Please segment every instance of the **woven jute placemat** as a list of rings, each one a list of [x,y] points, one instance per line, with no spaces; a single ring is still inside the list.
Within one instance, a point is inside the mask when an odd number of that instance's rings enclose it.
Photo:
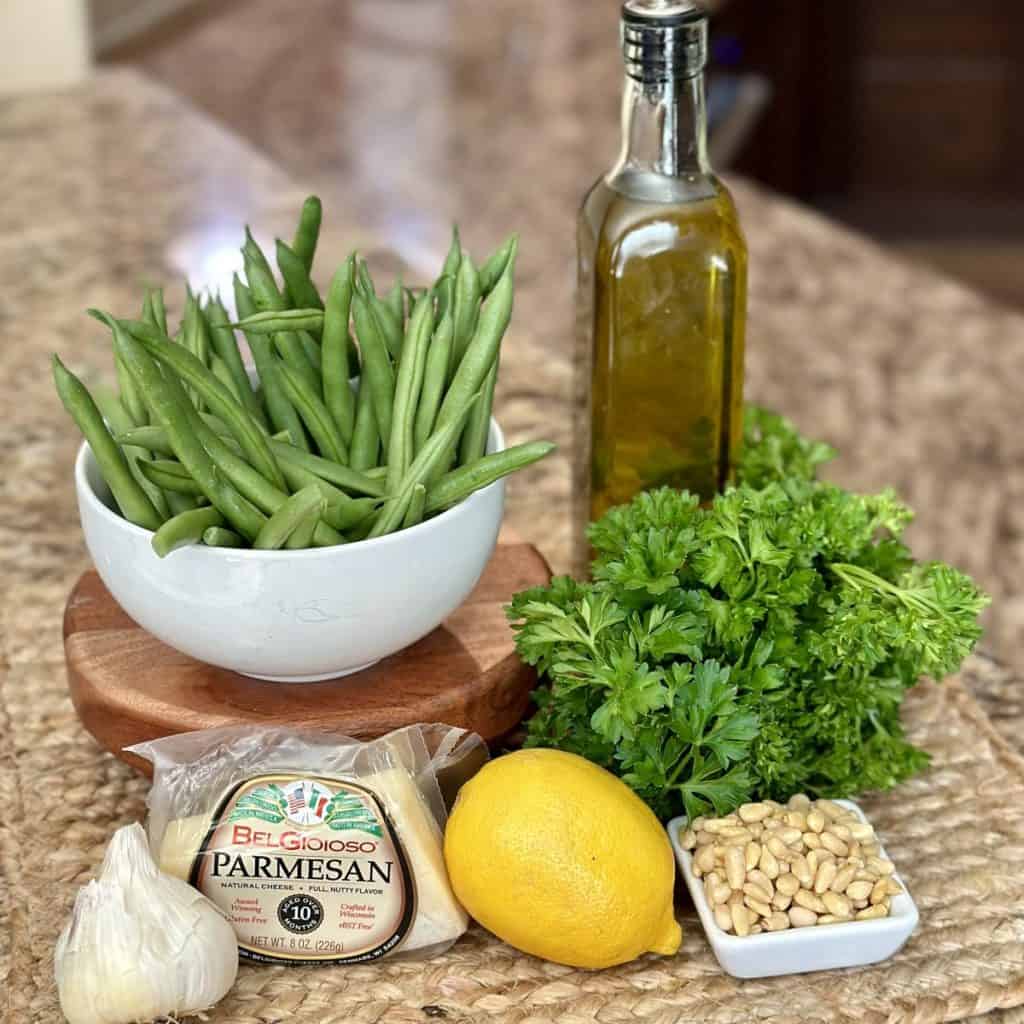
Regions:
[[[328,969],[284,969],[243,966],[233,993],[209,1015],[211,1021],[238,1024],[345,1024],[369,1022],[483,1021],[538,1022],[722,1022],[927,1022],[960,1019],[1024,1004],[1024,761],[998,733],[968,691],[973,675],[989,673],[991,665],[974,658],[960,680],[919,686],[907,700],[906,715],[912,736],[934,755],[931,770],[889,795],[863,801],[921,908],[921,928],[898,956],[873,968],[740,983],[720,971],[689,907],[680,905],[686,937],[681,954],[669,959],[649,957],[613,970],[586,973],[521,955],[475,927],[449,952],[430,961]],[[49,660],[26,657],[6,666],[2,693],[0,779],[7,809],[0,820],[0,865],[5,893],[0,905],[0,938],[11,1022],[55,1022],[60,1020],[52,977],[51,949],[77,890],[93,873],[113,829],[143,816],[146,782],[99,749],[78,725],[65,693],[62,667]],[[23,655],[32,651],[33,602],[5,612]],[[1005,1024],[1017,1021],[1017,1013],[1004,1015]]]

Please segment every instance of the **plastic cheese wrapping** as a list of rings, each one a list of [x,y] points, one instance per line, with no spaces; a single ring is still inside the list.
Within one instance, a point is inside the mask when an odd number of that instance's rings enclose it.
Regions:
[[[487,749],[477,735],[443,725],[405,727],[369,743],[278,727],[234,727],[175,735],[127,748],[153,763],[154,779],[149,798],[148,834],[153,856],[163,871],[189,882],[217,905],[234,927],[242,959],[283,964],[335,964],[365,962],[395,955],[425,957],[449,947],[467,928],[467,917],[451,891],[443,859],[442,838],[446,817],[445,794],[485,763]]]

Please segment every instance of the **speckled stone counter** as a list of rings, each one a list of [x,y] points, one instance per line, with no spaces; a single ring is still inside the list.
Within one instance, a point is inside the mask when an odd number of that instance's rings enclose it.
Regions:
[[[105,73],[79,92],[0,102],[0,270],[0,335],[3,339],[3,416],[0,422],[0,612],[3,617],[0,705],[0,785],[17,828],[0,829],[0,888],[13,888],[21,870],[65,893],[84,878],[109,837],[110,821],[142,814],[145,785],[74,732],[65,691],[59,617],[66,592],[86,561],[71,484],[71,465],[78,439],[52,391],[47,355],[57,349],[71,368],[91,379],[109,371],[109,348],[102,330],[82,313],[88,304],[131,313],[143,281],[171,282],[187,272],[197,285],[223,285],[230,277],[242,224],[250,220],[264,239],[289,231],[305,190],[255,150],[137,74]],[[1017,659],[1024,628],[1024,435],[1020,429],[1024,320],[908,264],[806,211],[738,181],[735,186],[752,254],[748,391],[842,449],[833,476],[859,488],[894,485],[919,512],[912,539],[920,554],[950,559],[977,576],[995,595],[988,645],[1007,660]],[[577,105],[542,122],[530,118],[548,99],[530,94],[518,114],[516,132],[501,133],[460,193],[460,209],[471,245],[483,251],[512,227],[522,234],[520,286],[496,410],[513,442],[546,435],[562,444],[558,457],[516,478],[510,487],[509,520],[560,568],[568,562],[571,358],[572,215],[586,177],[581,164],[552,159],[560,140],[605,117]],[[380,268],[403,263],[414,276],[441,256],[445,238],[432,227],[414,245],[376,224],[340,185],[328,205],[320,275],[351,246],[361,245]],[[47,959],[31,953],[34,935],[52,930],[25,916],[24,905],[0,895],[0,965],[12,964],[14,1021],[54,1021]],[[514,137],[535,162],[530,188],[494,187]],[[53,841],[43,860],[28,868],[24,844],[37,817]],[[998,702],[1020,693],[1016,680],[998,672],[990,692]],[[1020,715],[995,719],[1008,738],[1019,740]],[[181,292],[174,290],[170,312],[180,312]]]

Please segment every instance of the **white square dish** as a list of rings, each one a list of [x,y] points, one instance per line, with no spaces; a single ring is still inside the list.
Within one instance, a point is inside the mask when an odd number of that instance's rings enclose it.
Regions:
[[[898,872],[892,876],[903,887],[903,892],[893,897],[890,916],[883,918],[784,930],[742,937],[727,933],[718,927],[707,901],[702,882],[693,874],[692,855],[680,845],[680,836],[689,819],[682,815],[668,822],[667,829],[678,863],[710,944],[721,967],[732,976],[740,978],[758,978],[872,964],[887,959],[901,948],[916,928],[919,918],[918,910]],[[848,800],[833,801],[851,810],[864,822],[868,820],[857,804]]]

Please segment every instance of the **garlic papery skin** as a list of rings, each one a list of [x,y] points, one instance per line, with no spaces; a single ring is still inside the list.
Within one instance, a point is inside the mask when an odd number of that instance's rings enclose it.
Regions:
[[[183,881],[160,872],[152,858],[143,827],[136,823],[119,829],[112,837],[98,878],[78,891],[71,919],[58,940],[55,953],[55,973],[62,1010],[70,1024],[135,1024],[164,1016],[178,1017],[201,1012],[217,1003],[233,986],[238,966],[237,944],[233,928],[208,899]]]

